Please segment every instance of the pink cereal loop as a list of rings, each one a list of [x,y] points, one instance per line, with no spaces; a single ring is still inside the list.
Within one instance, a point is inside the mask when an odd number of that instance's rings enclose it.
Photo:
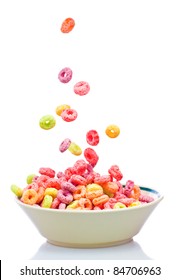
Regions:
[[[58,76],[59,81],[63,83],[68,83],[72,78],[72,74],[73,74],[71,69],[68,67],[63,68],[59,73]]]
[[[74,92],[78,95],[83,96],[87,94],[88,94],[89,90],[90,92],[90,87],[88,83],[84,81],[81,81],[77,83],[74,85]]]
[[[67,122],[71,122],[75,120],[76,120],[76,119],[78,115],[77,111],[73,109],[69,108],[71,109],[65,109],[61,114],[62,119]]]
[[[66,151],[69,147],[71,143],[71,140],[69,138],[65,138],[67,139],[64,139],[61,143],[59,147],[60,152],[62,152],[62,153]]]

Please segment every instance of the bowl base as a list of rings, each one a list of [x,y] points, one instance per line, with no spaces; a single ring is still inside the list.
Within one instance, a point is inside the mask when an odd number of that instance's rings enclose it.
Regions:
[[[55,241],[51,240],[47,240],[47,242],[53,245],[61,247],[74,248],[99,248],[110,247],[124,244],[132,241],[133,239],[134,238],[131,238],[127,239],[119,241],[112,242],[100,243],[93,243],[89,244],[88,242],[88,244],[82,243],[68,243]]]

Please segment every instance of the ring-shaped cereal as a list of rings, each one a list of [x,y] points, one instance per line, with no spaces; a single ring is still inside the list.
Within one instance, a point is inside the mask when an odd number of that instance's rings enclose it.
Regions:
[[[75,23],[74,19],[69,17],[70,18],[67,18],[62,22],[61,27],[60,29],[62,33],[68,33],[72,31],[75,25]]]
[[[55,176],[55,171],[53,169],[46,167],[41,167],[40,169],[39,167],[39,172],[41,175],[45,175],[51,178],[54,178]]]
[[[56,125],[56,121],[54,117],[51,115],[46,115],[42,117],[41,118],[39,122],[40,127],[45,130],[47,130],[51,129]]]
[[[75,188],[77,189],[73,192],[73,196],[74,200],[79,200],[80,198],[84,198],[86,195],[86,187],[83,185],[79,185]]]
[[[75,120],[76,120],[76,119],[78,115],[77,111],[71,108],[69,109],[65,109],[61,114],[62,119],[67,122],[71,122]]]
[[[63,68],[59,73],[58,76],[59,81],[63,83],[68,83],[72,78],[72,74],[73,74],[71,69],[68,67]]]
[[[81,150],[80,145],[79,147],[76,143],[72,142],[71,143],[68,149],[72,154],[78,156],[82,154],[82,148]]]
[[[118,181],[120,181],[123,177],[123,175],[120,170],[118,165],[113,165],[109,168],[108,172],[112,177],[113,178],[117,180]]]
[[[135,200],[139,200],[140,194],[141,194],[141,190],[139,186],[138,185],[134,185],[134,186],[129,196],[130,198],[134,198]]]
[[[69,203],[73,201],[73,196],[69,191],[60,189],[58,192],[57,197],[59,200],[59,201],[68,205]]]
[[[62,153],[66,151],[69,147],[71,143],[71,140],[69,138],[65,138],[67,139],[64,139],[61,143],[59,147],[60,152],[62,152]]]
[[[93,199],[92,202],[94,206],[98,206],[99,205],[104,204],[109,201],[109,196],[104,194],[100,196]]]
[[[86,198],[93,200],[93,199],[101,196],[102,194],[103,196],[103,189],[100,185],[93,183],[86,186]]]
[[[118,186],[116,182],[108,182],[102,185],[102,186],[105,193],[115,194],[118,190]]]
[[[44,194],[45,195],[49,195],[53,197],[54,200],[57,196],[58,190],[55,188],[49,187],[51,188],[46,188]]]
[[[72,201],[72,202],[68,204],[66,208],[69,209],[77,209],[81,208],[79,205],[79,200],[76,200]]]
[[[132,203],[127,207],[133,207],[142,205],[141,204],[141,202],[140,201],[136,201]]]
[[[88,94],[89,90],[90,92],[90,87],[88,83],[84,81],[81,81],[77,83],[74,85],[74,92],[78,95],[83,96],[87,94]]]
[[[115,209],[126,208],[126,205],[120,202],[118,202],[114,204],[113,209]]]
[[[37,202],[35,203],[40,204],[41,203],[44,197],[44,191],[45,191],[44,187],[39,187],[37,192],[38,196]]]
[[[24,191],[21,198],[21,201],[26,204],[32,205],[36,204],[36,203],[38,199],[38,193],[33,189],[28,189]]]
[[[52,203],[53,201],[53,197],[49,195],[45,195],[43,200],[41,204],[41,207],[46,208],[51,208]]]
[[[63,190],[66,190],[72,193],[74,193],[76,189],[76,186],[70,182],[64,182],[66,181],[62,182],[61,187]]]
[[[120,134],[120,130],[118,126],[113,124],[109,125],[108,125],[105,131],[106,135],[111,138],[115,138]]]
[[[97,131],[95,130],[89,130],[86,135],[86,140],[89,145],[94,146],[98,145],[99,141],[99,135]]]
[[[21,198],[23,193],[23,189],[22,189],[16,185],[12,184],[14,185],[11,185],[11,191],[19,198]]]
[[[88,163],[90,163],[90,164],[93,168],[97,163],[99,159],[98,155],[97,154],[94,150],[95,149],[90,148],[86,148],[84,151],[84,156]]]
[[[86,185],[87,184],[87,180],[82,176],[81,175],[73,174],[69,180],[69,182],[70,182],[76,186],[77,185]]]
[[[93,206],[91,200],[87,198],[80,198],[78,204],[79,202],[79,206],[83,209],[81,210],[91,210]]]
[[[68,105],[66,104],[62,104],[56,107],[56,114],[59,116],[61,116],[61,114],[64,110],[72,108]]]

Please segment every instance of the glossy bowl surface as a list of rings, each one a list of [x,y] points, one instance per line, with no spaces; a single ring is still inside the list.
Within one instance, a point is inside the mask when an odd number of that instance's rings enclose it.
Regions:
[[[17,203],[30,219],[43,237],[45,237],[49,243],[60,246],[81,248],[104,247],[122,244],[130,241],[141,229],[153,211],[163,198],[163,196],[156,190],[146,187],[141,187],[142,193],[154,197],[154,201],[143,205],[127,208],[107,210],[59,210],[49,209],[28,205],[21,202],[20,200],[16,199]]]

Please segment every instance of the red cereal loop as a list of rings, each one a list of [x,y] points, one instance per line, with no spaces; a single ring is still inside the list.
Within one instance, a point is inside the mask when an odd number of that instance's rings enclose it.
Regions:
[[[84,81],[81,81],[77,83],[74,85],[74,92],[78,95],[83,96],[87,94],[88,94],[89,90],[90,92],[90,87],[88,83]]]
[[[84,175],[85,171],[86,173],[87,168],[87,164],[84,160],[80,159],[82,160],[77,160],[74,165],[73,167],[75,171],[76,174],[80,175]]]
[[[86,140],[89,145],[94,146],[98,145],[99,141],[99,135],[97,131],[95,130],[89,130],[86,135]]]
[[[99,159],[99,158],[96,152],[91,148],[86,148],[84,151],[84,156],[88,163],[89,163],[94,167],[97,163]]]
[[[67,18],[62,22],[61,27],[60,29],[62,33],[68,33],[72,31],[75,25],[75,23],[74,19],[69,17],[70,18]]]
[[[94,182],[94,183],[99,184],[104,184],[111,181],[111,176],[109,175],[97,175],[96,177],[95,175]]]
[[[75,175],[75,171],[73,167],[68,167],[64,172],[66,179],[67,180],[69,180],[74,173]]]
[[[118,181],[120,181],[123,177],[123,175],[120,170],[118,166],[116,165],[112,165],[108,171],[110,175]]]
[[[50,178],[46,181],[45,186],[45,188],[56,188],[58,191],[61,187],[61,186],[58,180],[60,179],[54,178]]]
[[[41,167],[39,170],[39,172],[41,175],[45,175],[50,177],[53,178],[55,177],[55,171],[50,168]]]
[[[62,119],[67,122],[71,122],[75,120],[76,120],[76,119],[78,115],[77,111],[73,109],[65,109],[61,114]]]
[[[69,180],[69,182],[75,185],[75,186],[78,185],[86,185],[87,181],[86,180],[83,176],[75,174],[73,174]]]

